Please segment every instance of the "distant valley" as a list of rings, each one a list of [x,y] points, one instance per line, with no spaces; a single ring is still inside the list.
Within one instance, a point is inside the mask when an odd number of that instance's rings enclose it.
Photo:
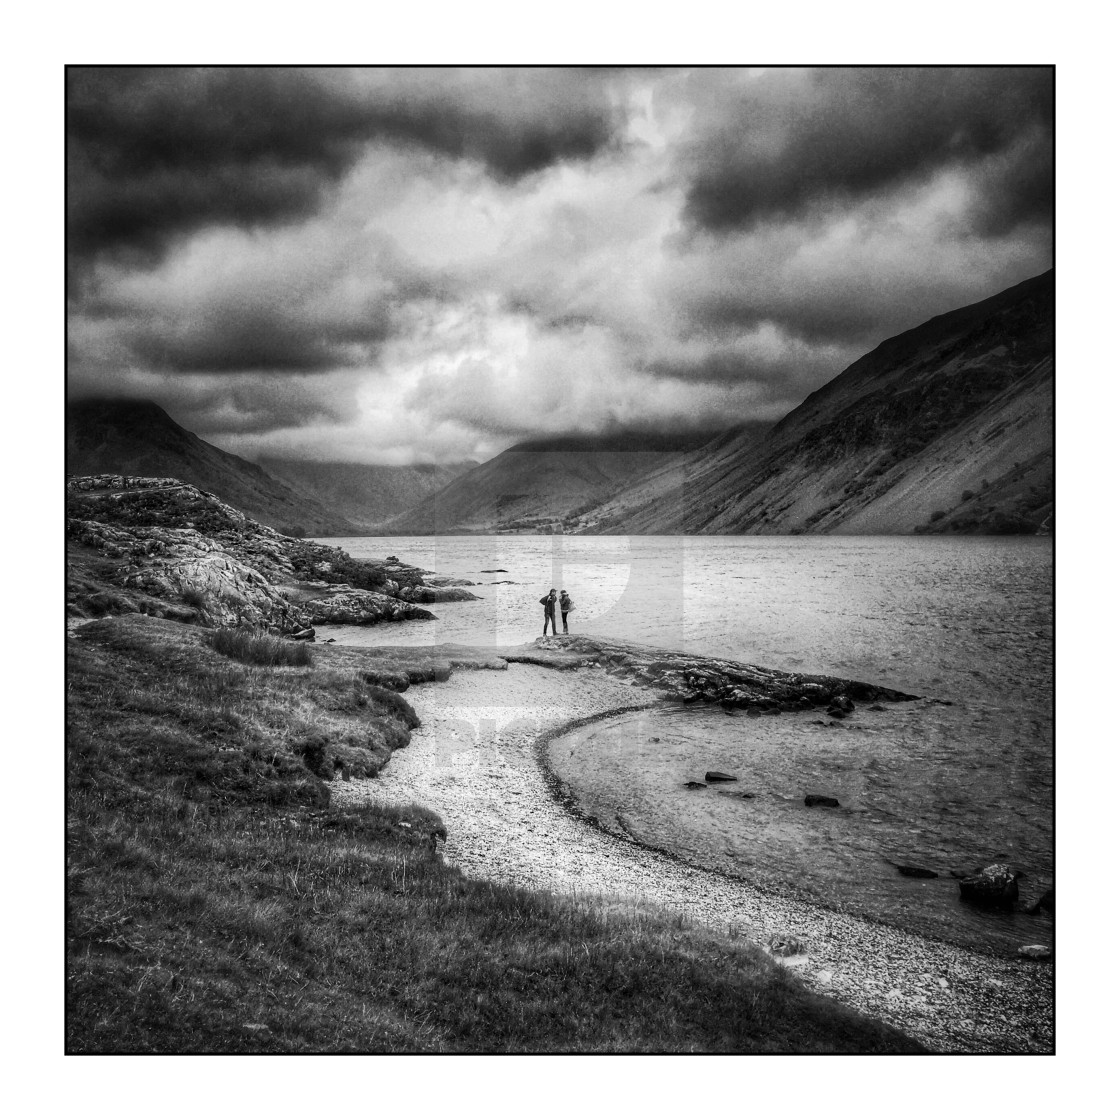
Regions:
[[[262,457],[260,464],[268,473],[284,482],[304,498],[321,504],[347,520],[360,532],[375,534],[390,520],[417,505],[430,495],[442,490],[465,472],[479,465],[470,460],[447,465],[423,464],[408,466],[385,466],[338,462],[320,462]]]
[[[184,429],[152,401],[74,401],[67,408],[67,469],[69,476],[110,473],[178,478],[206,490],[272,528],[296,536],[505,533],[666,534],[795,534],[1028,533],[1054,531],[1054,276],[1052,270],[978,303],[946,313],[880,344],[810,396],[777,424],[750,423],[731,429],[669,435],[621,430],[598,435],[571,435],[521,442],[486,462],[397,467],[266,458],[258,465],[217,448]]]
[[[396,519],[390,527],[393,532],[431,534],[573,531],[588,511],[654,471],[682,463],[690,453],[711,441],[714,432],[704,432],[671,436],[623,431],[593,436],[567,436],[520,443],[461,476]],[[736,431],[758,435],[768,430],[769,424],[755,424]]]

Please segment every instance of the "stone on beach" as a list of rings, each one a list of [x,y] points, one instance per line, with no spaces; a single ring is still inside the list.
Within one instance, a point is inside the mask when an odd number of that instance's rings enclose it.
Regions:
[[[767,943],[767,947],[774,956],[789,957],[802,955],[805,951],[805,947],[802,941],[793,935],[784,933],[771,936]]]
[[[832,797],[821,795],[807,795],[804,799],[804,804],[809,807],[826,807],[830,808],[839,807],[840,803],[838,799]]]
[[[928,869],[911,865],[896,865],[899,873],[906,877],[915,878],[931,879],[938,878],[938,873]]]
[[[738,781],[738,777],[719,771],[708,771],[705,775],[705,782],[734,782]]]
[[[1027,959],[1038,960],[1049,960],[1052,956],[1052,952],[1049,946],[1041,944],[1030,944],[1019,947],[1018,952],[1020,957]]]

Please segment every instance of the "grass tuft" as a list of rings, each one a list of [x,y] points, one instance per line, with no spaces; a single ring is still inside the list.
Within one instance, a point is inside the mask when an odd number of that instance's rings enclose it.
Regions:
[[[248,664],[271,667],[284,666],[306,667],[312,664],[311,650],[307,645],[279,638],[260,630],[227,627],[216,630],[210,637],[210,644],[215,651]]]

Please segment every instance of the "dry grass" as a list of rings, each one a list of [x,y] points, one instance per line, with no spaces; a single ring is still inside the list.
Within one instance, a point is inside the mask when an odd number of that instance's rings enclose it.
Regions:
[[[248,664],[262,666],[310,666],[312,662],[311,650],[307,644],[276,637],[262,630],[226,627],[215,630],[209,637],[210,645],[218,652]]]

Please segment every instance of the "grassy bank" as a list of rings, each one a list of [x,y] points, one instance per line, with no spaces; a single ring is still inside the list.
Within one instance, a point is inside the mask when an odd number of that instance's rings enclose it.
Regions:
[[[354,812],[331,809],[328,776],[376,772],[407,740],[416,721],[406,696],[382,686],[446,676],[446,665],[415,658],[395,665],[315,646],[307,666],[250,666],[210,648],[203,630],[135,615],[88,624],[68,643],[68,1047],[71,1052],[457,1051],[558,1050],[880,1052],[918,1049],[898,1032],[806,991],[758,950],[648,910],[553,897],[466,878],[444,865],[436,849],[443,827],[434,815],[419,806],[383,806]]]

